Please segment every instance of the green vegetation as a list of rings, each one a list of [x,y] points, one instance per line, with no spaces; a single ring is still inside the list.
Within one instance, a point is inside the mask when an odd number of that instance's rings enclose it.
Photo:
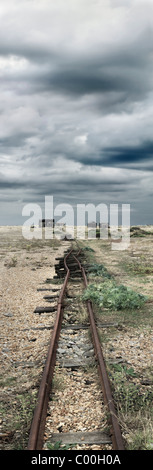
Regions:
[[[151,371],[145,369],[145,374],[146,384],[142,379],[139,369],[135,370],[135,366],[128,365],[127,361],[119,363],[115,356],[115,347],[113,342],[112,350],[114,350],[112,362],[108,343],[111,344],[111,339],[118,331],[114,328],[110,330],[104,331],[99,328],[99,336],[100,340],[105,346],[108,354],[105,359],[111,384],[116,408],[126,448],[130,450],[148,450],[153,449],[153,432],[152,427],[153,405],[153,393],[151,389],[152,381]],[[130,272],[130,281],[132,275],[135,282],[133,282],[132,287],[117,283],[117,279],[107,271],[104,265],[95,262],[94,254],[88,255],[90,264],[88,271],[90,283],[83,294],[83,300],[92,300],[95,313],[98,319],[103,318],[104,322],[109,318],[117,320],[121,328],[128,327],[143,327],[146,322],[149,327],[152,316],[152,307],[148,308],[147,297],[136,292],[133,286],[138,285],[138,277],[136,278],[135,274],[139,275],[150,274],[153,272],[150,259],[140,252],[139,259],[131,259],[127,256],[124,256],[119,263],[126,272]]]
[[[91,247],[87,246],[86,246],[82,248],[81,247],[82,251],[94,252],[94,251]]]
[[[137,226],[132,226],[130,229],[130,237],[135,237],[133,238],[142,237],[146,237],[148,235],[153,235],[153,233],[147,230],[143,230],[143,229]]]
[[[0,387],[4,388],[5,387],[9,387],[13,384],[12,383],[16,381],[16,377],[10,376],[12,377],[3,378],[3,376],[0,376]]]
[[[110,273],[107,271],[106,267],[102,264],[92,263],[94,264],[91,264],[88,268],[88,272],[90,275],[90,277],[103,276],[105,278],[111,279],[110,278],[112,277]]]
[[[51,444],[53,443],[47,442],[47,448],[50,450],[69,450],[70,448],[75,446],[75,444],[71,445],[73,444],[62,445],[62,441],[56,441],[58,442]]]
[[[124,267],[127,272],[129,272],[133,274],[137,274],[143,276],[145,274],[151,275],[149,274],[153,273],[153,265],[145,263],[144,260],[141,259],[140,262],[136,261],[137,260],[130,261],[127,263],[126,264]]]
[[[120,373],[121,373],[127,377],[127,378],[132,377],[137,377],[137,375],[134,370],[133,367],[126,368],[128,367],[126,365],[116,364],[112,364],[113,369],[117,372]]]
[[[125,365],[115,364],[108,365],[110,378],[113,389],[113,395],[116,403],[118,415],[123,432],[128,438],[128,449],[133,450],[140,450],[152,449],[153,445],[152,427],[153,407],[153,391],[149,389],[146,390],[144,386],[141,386],[134,382],[137,375],[132,367],[128,368]]]
[[[2,431],[8,433],[8,445],[9,450],[13,449],[20,450],[26,448],[32,417],[36,402],[37,396],[37,390],[31,390],[21,394],[17,394],[16,399],[8,402],[5,402],[1,405],[0,410],[1,419],[5,422],[4,431]],[[5,440],[4,443],[6,445]],[[5,385],[6,387],[6,380]]]
[[[113,369],[113,376],[114,396],[115,400],[118,404],[118,406],[122,412],[128,413],[129,412],[138,412],[140,408],[144,409],[152,408],[153,412],[153,390],[145,390],[143,386],[141,391],[140,386],[136,384],[130,380],[137,376],[137,375],[132,367],[128,368],[124,365],[115,364],[111,365],[111,369]]]
[[[88,288],[85,291],[82,298],[84,300],[90,300],[96,303],[100,307],[108,308],[111,310],[134,309],[134,308],[138,309],[143,306],[143,305],[147,299],[147,297],[141,294],[135,292],[130,288],[123,285],[116,285],[115,281],[108,279],[108,280],[98,284],[89,284]]]

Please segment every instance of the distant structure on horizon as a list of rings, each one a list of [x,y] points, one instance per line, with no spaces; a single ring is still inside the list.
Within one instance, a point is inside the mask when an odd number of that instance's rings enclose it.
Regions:
[[[65,227],[67,225],[64,223],[60,222],[56,222],[56,226],[59,227]]]
[[[89,222],[88,224],[87,222],[87,227],[90,228],[97,228],[97,223],[95,222]]]
[[[39,227],[43,228],[47,227],[51,227],[54,228],[55,226],[55,219],[40,219],[39,222]],[[107,223],[98,223],[93,221],[86,224],[88,228],[105,229],[110,228],[109,224]],[[60,227],[64,228],[66,224],[60,222],[56,222],[56,226],[62,228]]]
[[[88,228],[98,228],[101,229],[99,228],[104,229],[110,228],[109,224],[107,223],[101,223],[97,224],[96,222],[89,222],[87,225]]]
[[[39,227],[44,227],[42,228],[47,227],[51,227],[55,228],[54,227],[55,220],[53,219],[42,219],[40,220],[39,221]]]

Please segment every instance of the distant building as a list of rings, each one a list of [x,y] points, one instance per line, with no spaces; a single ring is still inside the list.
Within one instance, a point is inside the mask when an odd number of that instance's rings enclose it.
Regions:
[[[40,220],[39,221],[39,227],[44,227],[42,228],[47,227],[53,227],[54,229],[54,221],[55,223],[54,219],[42,219]]]
[[[89,222],[87,225],[88,228],[97,228],[97,223],[95,222]]]
[[[60,222],[56,222],[56,226],[59,227],[63,227],[61,228],[65,227],[66,224]]]

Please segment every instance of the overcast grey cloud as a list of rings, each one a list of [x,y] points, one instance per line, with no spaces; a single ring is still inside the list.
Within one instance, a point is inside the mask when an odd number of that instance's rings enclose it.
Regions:
[[[1,224],[22,224],[22,206],[28,202],[34,202],[43,205],[45,195],[53,195],[56,203],[68,202],[75,205],[79,203],[131,203],[131,215],[133,223],[152,223],[153,145],[153,7],[152,1],[134,0],[72,0],[63,1],[41,0],[1,0],[0,11],[0,176]]]

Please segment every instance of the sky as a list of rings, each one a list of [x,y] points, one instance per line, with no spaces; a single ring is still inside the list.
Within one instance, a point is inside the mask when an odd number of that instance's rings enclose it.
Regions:
[[[62,203],[70,204],[75,208],[77,204],[107,204],[109,209],[110,204],[131,204],[131,224],[153,224],[153,37],[153,0],[55,0],[1,0],[0,7],[0,225],[21,225],[26,220],[22,215],[22,208],[29,203],[35,203],[44,208],[45,196],[53,195],[55,205]]]

